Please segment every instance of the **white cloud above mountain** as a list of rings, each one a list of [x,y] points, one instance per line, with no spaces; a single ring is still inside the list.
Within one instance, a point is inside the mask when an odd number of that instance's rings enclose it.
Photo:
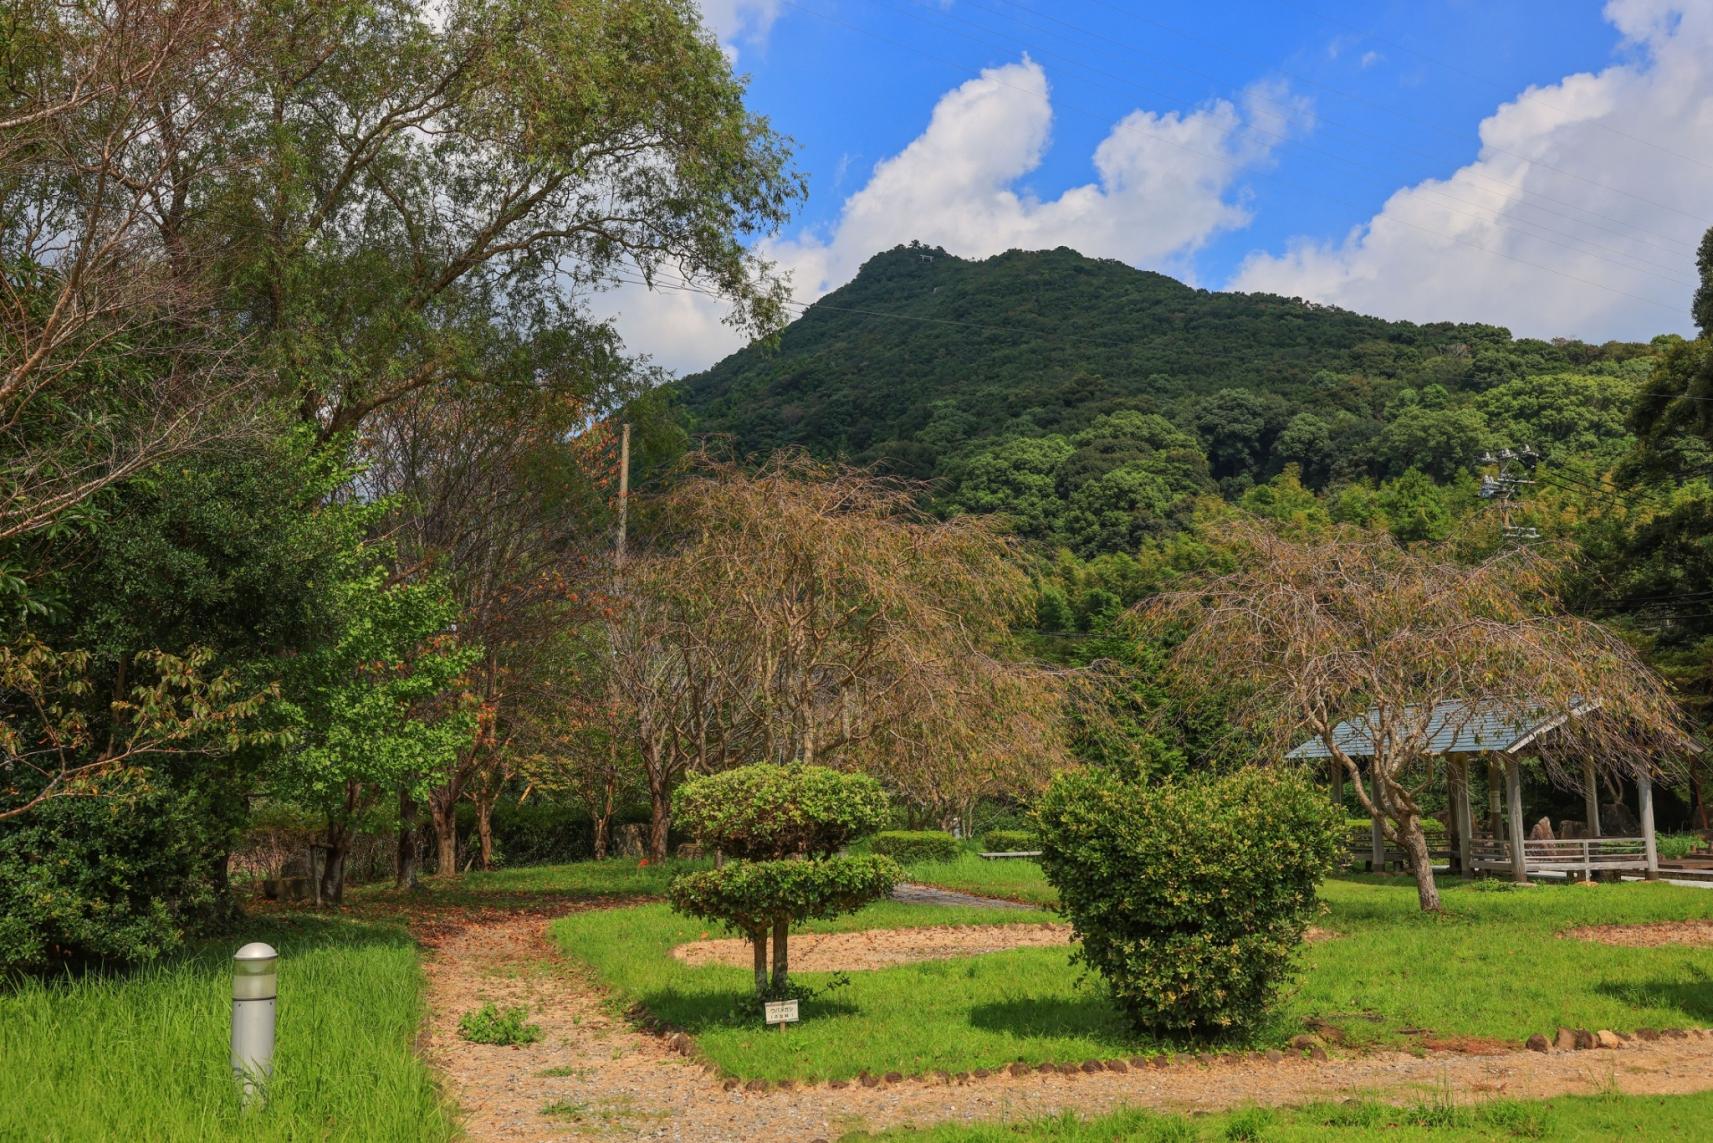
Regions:
[[[1298,239],[1282,253],[1255,252],[1238,268],[1230,288],[1296,295],[1393,318],[1478,320],[1507,325],[1520,335],[1643,338],[1656,331],[1687,330],[1695,244],[1713,218],[1713,158],[1705,144],[1713,135],[1713,5],[1700,0],[1610,0],[1604,14],[1619,32],[1619,63],[1522,92],[1482,121],[1475,160],[1455,171],[1396,191],[1376,214],[1339,240]]]
[[[809,301],[848,281],[873,253],[915,238],[964,257],[984,257],[1010,249],[1043,249],[1061,246],[1190,275],[1189,257],[1216,233],[1245,226],[1251,217],[1238,184],[1244,173],[1266,162],[1281,141],[1313,124],[1311,104],[1281,83],[1256,83],[1234,100],[1216,100],[1188,112],[1134,110],[1115,123],[1092,155],[1093,180],[1041,199],[1022,187],[1040,166],[1051,143],[1053,112],[1047,74],[1037,62],[1026,59],[986,70],[939,98],[924,131],[896,154],[880,162],[826,230],[764,241],[759,250],[791,274],[795,296]],[[677,370],[701,368],[742,343],[738,334],[717,324],[718,302],[681,294],[649,295],[632,288],[616,295],[619,327],[628,344],[652,354],[658,363]]]

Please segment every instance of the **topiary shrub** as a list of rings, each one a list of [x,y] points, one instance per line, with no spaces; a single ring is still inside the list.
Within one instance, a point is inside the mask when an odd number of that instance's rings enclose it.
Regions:
[[[1024,830],[1015,830],[995,829],[983,834],[981,840],[983,850],[989,852],[1011,852],[1035,850],[1039,848],[1037,836],[1032,832]]]
[[[1201,776],[1149,786],[1127,783],[1110,772],[1094,769],[1059,776],[1037,804],[1045,874],[1082,943],[1080,959],[1103,976],[1124,1013],[1138,1029],[1205,1037],[1251,1027],[1264,1016],[1292,970],[1294,953],[1315,910],[1317,884],[1330,871],[1341,843],[1342,815],[1316,786],[1294,771],[1250,768],[1225,777]]]
[[[963,852],[960,843],[951,834],[940,831],[891,830],[875,834],[871,844],[873,852],[891,857],[904,864],[927,861],[953,861]]]
[[[888,807],[885,793],[875,779],[816,766],[758,764],[685,782],[674,799],[674,817],[705,850],[717,849],[736,859],[719,868],[678,875],[669,886],[669,899],[675,911],[726,925],[748,937],[754,949],[755,991],[760,998],[790,996],[788,941],[790,925],[806,920],[836,916],[888,895],[903,873],[895,861],[883,855],[835,856],[840,847],[884,823]],[[769,981],[768,936],[772,935],[772,975]]]

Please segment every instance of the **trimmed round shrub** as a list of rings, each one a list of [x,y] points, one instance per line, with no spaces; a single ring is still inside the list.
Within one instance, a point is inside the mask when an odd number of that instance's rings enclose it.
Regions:
[[[1294,955],[1317,906],[1315,891],[1339,852],[1343,816],[1316,785],[1291,770],[1249,768],[1227,776],[1199,776],[1153,785],[1131,784],[1104,770],[1092,769],[1059,776],[1038,803],[1044,871],[1083,945],[1078,957],[1103,977],[1124,1014],[1139,1030],[1210,1037],[1251,1027],[1264,1017],[1294,968]]]
[[[919,862],[955,860],[962,852],[960,842],[950,834],[940,831],[920,831],[895,830],[876,833],[870,846],[875,853],[887,855],[904,864]]]
[[[1011,852],[1035,850],[1039,847],[1037,835],[1029,831],[997,829],[983,834],[981,840],[983,850],[989,852]]]
[[[780,919],[793,923],[842,915],[890,894],[903,872],[892,859],[877,855],[857,855],[831,859],[810,859],[731,863],[721,868],[693,871],[675,877],[669,888],[669,900],[675,910],[693,917],[727,925],[746,934],[771,930]]]
[[[857,837],[873,832],[885,822],[889,802],[879,782],[866,775],[839,772],[826,767],[797,764],[784,766],[760,763],[698,778],[683,784],[674,799],[674,820],[703,846],[743,860],[803,855],[830,855]]]

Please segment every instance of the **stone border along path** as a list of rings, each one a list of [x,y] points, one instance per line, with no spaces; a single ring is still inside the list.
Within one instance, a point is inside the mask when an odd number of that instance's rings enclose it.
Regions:
[[[421,1046],[463,1113],[463,1126],[473,1140],[545,1140],[583,1137],[717,1141],[769,1139],[831,1140],[848,1131],[945,1122],[974,1123],[1032,1119],[1069,1110],[1086,1117],[1130,1106],[1177,1112],[1216,1111],[1249,1104],[1279,1106],[1358,1097],[1407,1104],[1435,1099],[1536,1098],[1617,1089],[1630,1094],[1680,1094],[1713,1088],[1713,1035],[1703,1031],[1606,1050],[1411,1055],[1394,1051],[1324,1061],[1241,1057],[1185,1059],[1160,1068],[1145,1061],[1083,1064],[1068,1074],[1000,1071],[964,1076],[789,1086],[756,1091],[724,1081],[677,1049],[695,1050],[687,1037],[646,1034],[614,1014],[600,989],[580,967],[560,959],[546,937],[547,917],[535,915],[479,921],[437,933],[427,960],[429,1014]],[[524,1006],[545,1034],[538,1043],[511,1048],[470,1044],[457,1038],[458,1015],[487,1001]]]

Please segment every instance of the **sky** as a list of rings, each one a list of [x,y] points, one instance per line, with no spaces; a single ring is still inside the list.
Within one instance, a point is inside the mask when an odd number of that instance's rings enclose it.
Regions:
[[[703,17],[749,83],[747,104],[793,140],[810,196],[787,226],[755,248],[791,276],[793,297],[806,304],[849,280],[870,255],[916,238],[967,258],[1061,246],[1170,274],[1199,287],[1277,292],[1395,319],[1488,321],[1522,336],[1638,339],[1688,331],[1696,247],[1713,214],[1713,0],[802,0],[702,0]],[[624,286],[598,300],[632,348],[674,373],[696,372],[740,347],[746,339],[723,323],[727,307],[700,294]]]

